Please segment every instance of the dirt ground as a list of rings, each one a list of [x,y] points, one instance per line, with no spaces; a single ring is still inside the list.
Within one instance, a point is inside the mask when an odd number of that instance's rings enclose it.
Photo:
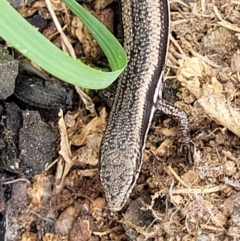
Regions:
[[[61,116],[58,125],[60,135],[59,156],[54,162],[56,171],[49,174],[50,167],[40,174],[35,176],[31,183],[24,181],[15,183],[12,188],[12,195],[6,212],[7,226],[7,236],[9,241],[62,240],[76,241],[141,240],[201,241],[240,240],[240,162],[240,111],[240,54],[239,50],[240,18],[240,0],[199,0],[191,1],[171,0],[171,29],[169,53],[164,80],[166,84],[166,98],[187,113],[190,122],[192,163],[186,161],[179,142],[177,123],[165,115],[156,116],[151,126],[147,140],[143,166],[137,183],[125,207],[119,212],[110,212],[107,208],[98,175],[98,153],[101,140],[107,120],[109,109],[95,97],[87,101],[86,106],[81,105],[75,110]],[[53,7],[77,55],[87,62],[104,66],[104,57],[99,49],[79,20],[70,13],[60,1],[53,0]],[[119,37],[118,10],[116,2],[109,0],[88,0],[83,4]],[[48,13],[45,2],[40,0],[19,8],[19,12],[26,18],[39,15],[43,24],[43,34],[54,42],[57,46],[61,46],[61,41]],[[96,104],[98,116],[92,107],[92,103]]]

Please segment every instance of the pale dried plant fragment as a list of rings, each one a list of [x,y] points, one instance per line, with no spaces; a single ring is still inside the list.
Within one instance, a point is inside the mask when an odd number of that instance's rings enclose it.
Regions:
[[[197,102],[208,116],[212,119],[217,123],[226,127],[235,134],[240,137],[240,114],[237,109],[232,107],[230,102],[227,101],[223,93],[223,87],[221,83],[217,79],[215,76],[209,77],[210,80],[205,83],[201,83],[201,79],[205,76],[211,76],[211,67],[206,64],[201,59],[196,57],[193,57],[180,61],[180,67],[177,74],[177,79],[197,98]]]

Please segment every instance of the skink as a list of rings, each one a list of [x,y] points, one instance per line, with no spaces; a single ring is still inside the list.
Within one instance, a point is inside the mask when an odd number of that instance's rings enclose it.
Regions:
[[[147,134],[156,108],[160,109],[169,114],[176,111],[174,107],[169,108],[161,98],[162,88],[162,79],[168,50],[169,38],[169,7],[168,0],[121,0],[121,8],[124,43],[124,47],[129,58],[129,62],[127,67],[119,79],[114,101],[110,114],[105,133],[102,141],[100,153],[100,177],[103,189],[109,209],[115,211],[119,211],[126,202],[135,184],[140,172]],[[183,115],[180,125],[188,125],[187,116],[181,112]]]

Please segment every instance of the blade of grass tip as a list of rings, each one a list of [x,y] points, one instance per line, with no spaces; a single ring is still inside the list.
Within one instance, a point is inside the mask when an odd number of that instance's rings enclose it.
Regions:
[[[127,60],[126,54],[121,45],[112,34],[110,31],[105,31],[107,27],[102,28],[102,23],[94,17],[79,4],[74,0],[62,0],[70,9],[83,23],[99,44],[106,56],[109,62],[112,69],[113,70],[115,70],[123,67],[124,64],[126,64]]]
[[[57,77],[69,83],[89,89],[100,89],[105,88],[111,84],[125,68],[127,61],[126,55],[122,47],[119,49],[111,50],[105,48],[113,47],[100,42],[100,46],[104,45],[105,49],[103,50],[108,58],[113,72],[106,72],[92,68],[78,61],[73,59],[64,53],[43,36],[15,11],[6,0],[0,0],[0,36],[8,42],[21,53],[36,63],[48,72]],[[109,42],[116,42],[120,45],[117,40],[113,35],[109,35],[110,32],[101,30],[100,32],[102,36],[98,39],[108,39]],[[91,20],[90,24],[95,24],[95,20],[98,22],[98,27],[106,29],[103,25],[99,25],[99,21],[90,15]],[[84,15],[87,11],[83,8]],[[91,29],[92,26],[86,26]]]

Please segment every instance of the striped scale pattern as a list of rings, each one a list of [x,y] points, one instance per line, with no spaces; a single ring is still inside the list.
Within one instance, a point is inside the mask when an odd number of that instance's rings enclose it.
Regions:
[[[100,153],[100,177],[108,206],[111,210],[116,211],[120,210],[123,206],[128,198],[135,184],[139,174],[142,163],[143,153],[145,146],[146,137],[153,115],[155,108],[154,106],[157,100],[167,53],[168,46],[169,24],[169,11],[168,0],[122,0],[121,5],[124,42],[124,47],[129,58],[129,62],[127,67],[119,79],[115,97],[104,136],[102,141]]]

